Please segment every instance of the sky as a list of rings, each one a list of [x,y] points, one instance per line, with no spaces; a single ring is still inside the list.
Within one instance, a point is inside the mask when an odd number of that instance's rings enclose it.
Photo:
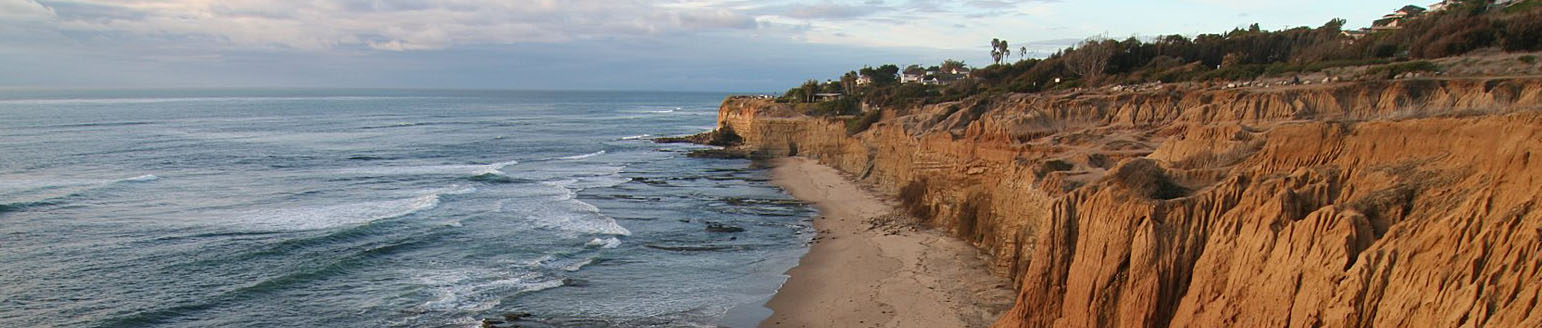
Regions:
[[[934,65],[945,59],[959,59],[977,67],[989,64],[990,39],[1010,40],[1013,52],[1026,45],[1030,57],[1040,57],[1090,36],[1118,38],[1181,34],[1217,33],[1257,23],[1266,29],[1321,25],[1334,17],[1347,19],[1350,27],[1360,27],[1412,1],[1406,0],[1304,0],[1282,1],[1232,0],[852,0],[307,0],[0,0],[0,88],[227,88],[250,87],[317,88],[406,88],[701,91],[756,92],[783,90],[809,79],[830,79],[863,66],[919,64]]]

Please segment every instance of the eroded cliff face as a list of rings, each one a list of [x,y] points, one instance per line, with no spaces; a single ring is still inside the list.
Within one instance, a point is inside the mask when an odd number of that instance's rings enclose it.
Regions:
[[[1287,326],[1368,327],[1443,326],[1542,327],[1542,274],[1542,164],[1542,86],[1541,79],[1487,80],[1418,80],[1250,90],[1166,90],[1134,94],[1015,95],[886,111],[881,121],[860,134],[848,136],[843,121],[803,116],[765,99],[729,98],[720,111],[719,128],[734,130],[751,150],[770,156],[795,155],[816,158],[902,200],[909,212],[993,254],[995,271],[1020,283],[1017,304],[995,324],[999,327],[1152,327]]]

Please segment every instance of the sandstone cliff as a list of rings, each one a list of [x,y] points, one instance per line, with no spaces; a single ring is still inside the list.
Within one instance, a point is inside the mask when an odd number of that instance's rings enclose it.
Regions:
[[[902,200],[909,212],[993,254],[995,271],[1019,282],[1017,305],[997,321],[997,327],[1401,327],[1405,326],[1542,327],[1542,274],[1542,164],[1542,95],[1542,78],[1364,82],[1306,87],[1236,90],[1164,90],[1117,94],[1074,93],[996,96],[914,108],[885,109],[878,124],[849,136],[844,121],[803,116],[782,105],[759,99],[729,98],[720,110],[719,129],[735,131],[750,150],[769,156],[797,155],[818,159]]]

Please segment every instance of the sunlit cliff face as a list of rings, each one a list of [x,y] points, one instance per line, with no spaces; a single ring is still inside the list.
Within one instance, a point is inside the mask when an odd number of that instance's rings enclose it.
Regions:
[[[785,106],[762,100],[730,99],[720,111],[720,125],[732,126],[753,149],[815,158],[900,197],[911,212],[993,254],[997,271],[1019,282],[1017,305],[997,322],[998,327],[1166,326],[1181,327],[1242,326],[1532,326],[1542,322],[1542,312],[1536,311],[1540,259],[1530,255],[1542,250],[1538,157],[1542,152],[1541,120],[1542,81],[1534,79],[1472,79],[1345,83],[1290,90],[1186,90],[1139,93],[998,96],[984,112],[948,109],[969,106],[972,100],[896,110],[867,130],[850,136],[843,121],[801,117]]]

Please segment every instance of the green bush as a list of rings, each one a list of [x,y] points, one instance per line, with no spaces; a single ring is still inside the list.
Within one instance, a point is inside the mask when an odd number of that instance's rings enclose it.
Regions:
[[[835,100],[821,102],[814,105],[811,114],[819,116],[829,116],[854,115],[860,113],[860,100],[854,97],[840,97]]]
[[[1264,76],[1286,76],[1321,71],[1336,67],[1381,65],[1372,67],[1374,75],[1390,77],[1409,72],[1438,70],[1429,62],[1395,63],[1411,59],[1426,59],[1460,55],[1479,49],[1500,48],[1510,52],[1542,51],[1542,0],[1525,0],[1501,10],[1490,10],[1491,1],[1459,1],[1444,11],[1423,13],[1400,21],[1400,29],[1377,30],[1356,39],[1345,36],[1345,20],[1335,19],[1319,27],[1300,27],[1269,31],[1255,26],[1195,36],[1170,35],[1149,39],[1104,40],[1098,41],[1117,50],[1105,58],[1103,76],[1095,79],[1079,78],[1067,64],[1068,59],[1088,54],[1075,47],[1067,48],[1041,59],[1029,59],[975,69],[967,79],[940,86],[900,83],[890,78],[899,71],[895,65],[886,65],[849,72],[836,84],[811,81],[786,93],[783,102],[812,102],[815,93],[841,90],[867,104],[892,109],[901,109],[917,105],[964,100],[992,93],[1040,92],[1118,84],[1228,80],[1249,80]],[[833,115],[852,112],[844,104],[831,104],[812,110]],[[873,77],[873,82],[864,86],[855,86],[857,75]]]
[[[1533,55],[1525,55],[1527,56],[1522,56],[1518,58],[1518,60],[1526,64],[1535,64],[1537,61],[1537,56]]]
[[[879,120],[881,117],[881,111],[877,110],[872,110],[858,117],[853,118],[846,120],[846,129],[847,135],[854,135],[866,130]]]

